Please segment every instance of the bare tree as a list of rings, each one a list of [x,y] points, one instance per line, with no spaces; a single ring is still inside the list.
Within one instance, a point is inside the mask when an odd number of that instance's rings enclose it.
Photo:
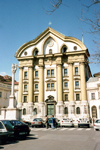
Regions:
[[[100,39],[96,37],[99,35],[100,35],[100,10],[98,6],[98,10],[94,10],[94,6],[96,6],[100,4],[100,0],[90,0],[89,3],[90,1],[90,5],[86,6],[88,5],[82,4],[84,6],[82,11],[81,16],[79,19],[85,23],[89,25],[90,25],[90,30],[88,31],[87,32],[96,36],[95,38],[96,39],[92,41],[94,42],[96,46],[96,51],[95,49],[94,54],[91,55],[91,63],[100,63],[100,41],[99,43]],[[45,12],[49,15],[50,15],[55,11],[62,5],[63,5],[63,0],[52,0],[51,3],[52,7],[50,11],[45,10],[47,11]],[[87,12],[88,14],[92,9],[92,13],[93,11],[94,19],[89,18],[85,17],[87,16]],[[68,5],[64,4],[65,5],[68,7]],[[81,3],[81,0],[77,0],[80,1]],[[91,8],[91,10],[89,9]]]
[[[49,10],[45,10],[47,9],[43,8],[46,12],[47,15],[51,15],[53,12],[59,8],[61,4],[66,6],[69,7],[67,5],[62,3],[62,0],[52,0],[50,1],[52,8]]]
[[[99,7],[95,10],[93,6],[97,5],[96,6],[100,4],[100,0],[91,0],[90,3],[91,1],[90,5],[86,6],[86,5],[83,6],[87,8],[87,10],[84,15],[84,11],[82,9],[81,19],[80,17],[81,21],[83,21],[85,23],[90,25],[90,30],[87,32],[89,33],[93,35],[94,35],[95,39],[92,41],[94,42],[96,47],[95,46],[94,54],[91,54],[90,61],[90,63],[100,63],[100,41],[99,43],[100,39],[100,38],[97,37],[100,36],[100,11]],[[93,12],[94,17],[93,18],[95,19],[88,18],[86,17],[86,13],[89,13],[90,9],[91,7]]]

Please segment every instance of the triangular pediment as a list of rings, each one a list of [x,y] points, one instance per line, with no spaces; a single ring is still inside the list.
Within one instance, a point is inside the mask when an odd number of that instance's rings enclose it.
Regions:
[[[50,79],[45,82],[57,82],[55,80],[51,79]]]

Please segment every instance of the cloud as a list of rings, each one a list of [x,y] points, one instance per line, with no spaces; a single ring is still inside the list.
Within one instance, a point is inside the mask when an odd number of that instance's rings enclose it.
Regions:
[[[0,72],[0,75],[5,76],[3,75],[7,75],[7,73],[5,72]]]

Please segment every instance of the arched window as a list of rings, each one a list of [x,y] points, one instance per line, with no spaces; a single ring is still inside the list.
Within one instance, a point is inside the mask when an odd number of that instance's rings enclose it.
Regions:
[[[62,49],[62,53],[63,53],[67,52],[67,47],[65,45]]]
[[[37,114],[37,108],[34,108],[34,115]]]
[[[23,111],[23,115],[26,115],[26,109],[24,107]]]
[[[80,108],[78,106],[76,109],[76,114],[80,114]]]
[[[64,110],[64,114],[68,114],[68,107],[65,107]]]
[[[38,55],[38,49],[35,49],[33,54],[34,56]]]
[[[52,49],[49,49],[49,54],[52,54]]]

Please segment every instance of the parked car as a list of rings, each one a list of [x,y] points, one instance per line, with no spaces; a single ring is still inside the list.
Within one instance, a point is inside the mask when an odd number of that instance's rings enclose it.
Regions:
[[[23,120],[22,122],[23,122],[29,126],[31,125],[31,122]]]
[[[78,127],[88,126],[87,127],[89,128],[90,127],[90,123],[88,118],[79,118],[78,121]]]
[[[65,126],[74,127],[74,124],[72,119],[68,118],[64,118],[64,120],[63,118],[60,124],[60,126],[65,127]]]
[[[8,132],[9,136],[14,136],[14,137],[22,135],[26,136],[29,135],[30,131],[31,131],[28,125],[20,121],[16,120],[2,120],[2,121],[4,124]]]
[[[42,118],[34,118],[32,122],[31,121],[31,126],[34,127],[44,127],[45,126],[44,121]]]
[[[8,138],[8,132],[4,124],[0,121],[0,139],[1,143],[6,143],[6,139]]]
[[[55,125],[56,129],[58,127],[60,127],[60,119],[59,121],[56,117],[55,119]],[[48,118],[48,126],[51,127],[52,125],[52,118]]]
[[[100,119],[96,119],[96,121],[94,123],[94,128],[96,131],[100,130]]]

